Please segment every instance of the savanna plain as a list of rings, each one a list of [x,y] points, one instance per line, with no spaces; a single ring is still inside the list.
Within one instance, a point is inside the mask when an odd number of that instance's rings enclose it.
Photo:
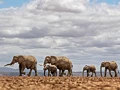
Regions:
[[[53,77],[37,76],[33,76],[29,77],[25,76],[0,76],[0,90],[120,90],[120,78],[118,77],[115,78],[115,77],[86,77],[79,77],[75,76],[69,77]]]

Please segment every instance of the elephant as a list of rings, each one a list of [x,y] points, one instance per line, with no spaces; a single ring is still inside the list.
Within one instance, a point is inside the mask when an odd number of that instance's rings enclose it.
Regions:
[[[51,64],[56,66],[59,70],[59,76],[63,76],[65,70],[68,70],[68,72],[67,76],[72,76],[72,67],[73,67],[72,63],[67,57],[63,56],[46,56],[44,62],[43,66],[44,64],[44,68],[47,63],[51,63]],[[45,74],[45,69],[44,71],[44,76]],[[62,72],[61,73],[61,71],[62,71]]]
[[[101,78],[102,76],[102,67],[105,67],[105,70],[104,77],[106,77],[107,68],[109,71],[109,73],[112,78],[111,70],[112,71],[116,72],[115,73],[115,77],[117,77],[117,71],[116,70],[118,67],[117,63],[114,61],[111,61],[107,62],[102,62],[100,68]]]
[[[20,55],[16,55],[18,56],[13,56],[13,61],[12,59],[11,63],[5,65],[5,66],[12,65],[15,63],[18,63],[19,65],[19,76],[22,76],[22,74],[26,75],[25,74],[24,70],[25,68],[30,69],[29,74],[28,72],[28,76],[30,76],[32,71],[32,68],[35,72],[35,76],[38,76],[37,69],[37,61],[35,57],[30,55],[28,56]]]
[[[92,77],[94,72],[95,76],[96,76],[96,69],[94,65],[85,65],[83,69],[83,71],[82,75],[84,76],[84,71],[87,70],[87,77],[88,77],[90,72],[92,72],[91,78]]]
[[[52,73],[53,76],[57,76],[57,67],[54,65],[49,64],[47,65],[42,69],[44,70],[48,70],[48,76],[51,76]]]

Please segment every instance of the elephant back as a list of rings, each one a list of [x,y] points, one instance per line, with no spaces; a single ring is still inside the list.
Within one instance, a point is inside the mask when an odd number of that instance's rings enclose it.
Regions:
[[[31,56],[25,56],[25,59],[28,61],[33,62],[37,62],[36,58],[35,57],[30,55]]]
[[[96,67],[93,65],[91,65],[91,68],[94,70],[96,70]]]
[[[57,59],[56,65],[58,69],[63,69],[61,70],[65,69],[69,69],[73,67],[72,63],[67,57],[63,56],[58,56],[60,57],[56,57]]]
[[[90,69],[91,72],[96,71],[96,68],[93,64],[92,66],[91,64]]]
[[[69,62],[70,64],[70,61],[67,57],[63,56],[59,56],[57,57],[56,57],[58,61],[68,62],[67,63]]]
[[[37,61],[35,57],[33,56],[25,56],[25,57],[26,64],[25,62],[26,66],[27,69],[31,68],[35,68],[35,67],[37,63]]]
[[[111,61],[110,64],[111,68],[113,69],[117,69],[118,67],[117,63],[115,61]]]

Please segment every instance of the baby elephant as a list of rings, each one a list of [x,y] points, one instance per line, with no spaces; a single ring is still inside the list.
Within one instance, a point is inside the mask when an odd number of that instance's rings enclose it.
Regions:
[[[86,69],[87,73],[87,77],[88,77],[90,72],[92,72],[91,78],[92,77],[94,72],[96,77],[96,69],[94,65],[85,65],[83,69],[83,75],[84,77],[84,72]]]
[[[43,67],[45,68],[42,69],[47,70],[48,70],[48,76],[51,76],[52,73],[53,76],[57,76],[57,67],[54,65],[49,64]]]

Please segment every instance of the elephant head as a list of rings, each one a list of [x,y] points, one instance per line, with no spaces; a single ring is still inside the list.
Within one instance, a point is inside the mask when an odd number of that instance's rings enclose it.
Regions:
[[[46,70],[50,68],[50,67],[49,63],[48,65],[45,65],[43,69],[44,70]]]
[[[44,61],[44,66],[48,63],[50,63],[55,65],[57,60],[58,59],[54,56],[46,56],[45,60]]]
[[[100,68],[101,78],[102,76],[102,67],[109,68],[110,68],[110,63],[108,62],[102,62]]]
[[[18,62],[19,64],[23,62],[24,58],[23,60],[24,57],[22,55],[18,56],[13,56],[13,60],[11,61],[12,62],[3,66],[13,65],[13,64]]]
[[[90,69],[88,65],[85,65],[83,69],[83,73],[82,74],[84,77],[84,72],[86,69],[88,73],[89,72],[89,68]]]

